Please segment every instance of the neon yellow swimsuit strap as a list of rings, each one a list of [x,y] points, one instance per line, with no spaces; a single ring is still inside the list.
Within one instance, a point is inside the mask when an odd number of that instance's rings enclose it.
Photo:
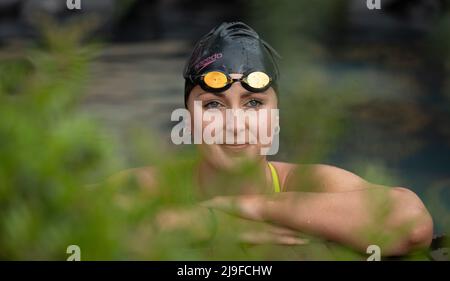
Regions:
[[[282,192],[281,191],[278,175],[274,166],[269,162],[268,161],[268,165],[271,171],[272,180],[273,182],[275,194],[276,193]]]

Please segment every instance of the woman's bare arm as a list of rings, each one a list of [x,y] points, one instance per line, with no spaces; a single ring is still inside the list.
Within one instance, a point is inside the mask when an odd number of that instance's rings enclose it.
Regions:
[[[249,195],[234,197],[217,197],[204,203],[205,206],[217,208],[240,216],[249,219],[268,222],[302,232],[314,235],[346,245],[365,252],[368,246],[374,244],[380,246],[383,255],[388,256],[405,254],[413,250],[429,246],[432,236],[433,223],[429,214],[420,199],[410,190],[403,188],[374,188],[343,192],[328,193],[296,192],[288,192],[279,194],[275,196],[259,195]]]
[[[300,164],[296,165],[287,163],[281,163],[288,171],[285,181],[285,191],[317,192],[342,192],[358,190],[375,187],[382,187],[384,186],[371,183],[351,172],[331,165],[321,164]]]

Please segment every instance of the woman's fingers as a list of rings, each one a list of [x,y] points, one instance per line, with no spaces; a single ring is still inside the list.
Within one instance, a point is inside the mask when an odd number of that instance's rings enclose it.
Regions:
[[[206,201],[201,202],[200,205],[209,208],[214,208],[219,210],[228,211],[233,209],[232,203],[233,205],[233,203],[231,199],[233,197],[221,196],[217,196],[213,198]]]
[[[282,235],[287,236],[298,237],[300,233],[294,230],[278,226],[270,225],[267,226],[267,231],[275,235]]]
[[[245,232],[240,235],[241,242],[251,244],[268,244],[293,245],[304,245],[309,243],[309,239],[304,239],[297,237],[286,235],[274,234],[270,232]]]
[[[219,196],[201,203],[202,206],[217,209],[247,219],[258,221],[264,221],[263,215],[263,208],[267,206],[264,200],[270,200],[260,195],[243,195],[241,196]],[[251,244],[269,244],[292,245],[304,245],[310,242],[308,239],[303,239],[299,237],[299,232],[291,229],[264,223],[264,225],[262,229],[244,232],[239,235],[241,242]]]
[[[206,201],[202,202],[201,205],[210,208],[221,210],[244,218],[253,220],[260,221],[264,220],[263,214],[263,210],[266,200],[263,196],[259,195],[244,195],[240,196],[218,196]]]

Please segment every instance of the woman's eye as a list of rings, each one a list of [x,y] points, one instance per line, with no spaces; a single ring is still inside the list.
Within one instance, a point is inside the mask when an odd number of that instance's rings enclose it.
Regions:
[[[211,109],[220,107],[222,105],[218,102],[216,101],[212,101],[207,103],[204,105],[204,108]]]
[[[253,99],[254,100],[249,100],[251,101],[247,102],[246,106],[253,107],[258,107],[262,105],[263,103],[257,100]]]

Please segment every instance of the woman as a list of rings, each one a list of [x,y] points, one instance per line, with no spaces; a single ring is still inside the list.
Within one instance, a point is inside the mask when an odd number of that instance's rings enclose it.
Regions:
[[[198,144],[201,157],[194,180],[198,183],[201,194],[208,200],[201,204],[214,210],[221,210],[250,220],[264,222],[275,227],[270,232],[245,238],[256,243],[302,244],[303,240],[294,238],[296,233],[306,233],[343,244],[364,252],[370,244],[380,245],[382,256],[402,255],[414,250],[428,247],[431,241],[433,225],[430,215],[418,196],[406,188],[382,186],[368,182],[353,173],[328,165],[302,165],[280,162],[268,162],[263,152],[264,146],[256,133],[256,143],[249,141],[252,134],[250,127],[252,122],[268,122],[267,131],[274,132],[277,128],[276,119],[260,118],[251,122],[247,120],[239,126],[215,126],[214,138],[222,128],[218,143]],[[186,130],[192,134],[199,130],[203,133],[209,123],[196,124],[195,111],[205,112],[209,110],[231,122],[238,122],[234,117],[226,119],[226,110],[260,111],[278,109],[277,79],[279,75],[276,59],[277,54],[252,28],[240,22],[222,24],[211,31],[198,42],[184,70],[185,86],[185,105],[191,114],[191,121]],[[224,186],[224,174],[233,175],[243,163],[252,162],[257,169],[250,179]],[[383,220],[374,219],[372,211],[384,208],[388,201],[390,207]],[[391,243],[385,243],[370,235],[360,235],[363,229],[368,229],[382,237],[391,237]],[[242,131],[245,137],[242,143],[224,141],[226,134],[237,137]],[[385,198],[380,201],[374,198]]]

